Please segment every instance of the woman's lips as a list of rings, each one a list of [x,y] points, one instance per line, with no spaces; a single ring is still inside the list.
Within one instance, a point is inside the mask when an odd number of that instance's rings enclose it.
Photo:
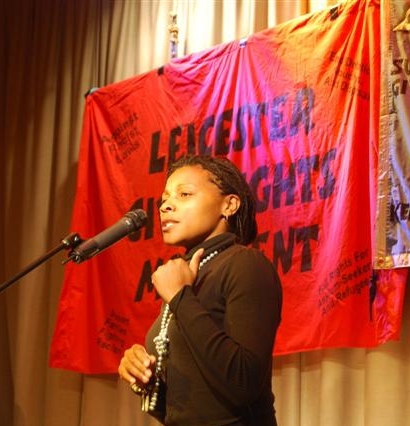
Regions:
[[[173,228],[177,223],[176,221],[168,220],[167,221],[163,221],[161,225],[162,229],[162,231],[167,231]]]

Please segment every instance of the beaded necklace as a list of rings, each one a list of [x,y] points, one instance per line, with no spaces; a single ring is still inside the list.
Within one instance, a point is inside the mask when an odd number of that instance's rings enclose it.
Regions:
[[[163,369],[163,361],[167,358],[169,347],[168,328],[172,315],[168,304],[165,304],[161,320],[160,330],[157,336],[153,339],[158,356],[157,358],[154,376],[155,380],[151,389],[144,389],[139,388],[139,393],[141,396],[141,401],[142,411],[146,412],[155,410],[159,392],[160,382],[164,372]],[[218,255],[221,250],[214,250],[199,262],[199,270],[208,262],[216,256]]]

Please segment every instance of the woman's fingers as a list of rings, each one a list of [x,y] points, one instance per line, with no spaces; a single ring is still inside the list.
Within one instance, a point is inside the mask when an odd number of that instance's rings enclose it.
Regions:
[[[137,344],[126,350],[118,368],[118,373],[122,379],[132,384],[138,380],[144,384],[148,383],[152,375],[152,367],[155,363],[155,357],[148,354],[143,346]]]

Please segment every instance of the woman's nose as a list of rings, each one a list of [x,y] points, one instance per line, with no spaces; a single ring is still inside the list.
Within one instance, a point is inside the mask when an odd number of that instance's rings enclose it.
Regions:
[[[164,201],[163,201],[160,207],[160,211],[162,212],[173,211],[175,208],[174,203],[172,203],[172,200],[168,199]]]

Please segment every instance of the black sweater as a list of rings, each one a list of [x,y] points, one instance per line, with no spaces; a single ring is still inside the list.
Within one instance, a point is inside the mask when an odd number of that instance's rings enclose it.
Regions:
[[[199,272],[197,282],[192,286],[186,286],[170,301],[170,309],[173,314],[168,329],[170,344],[169,355],[166,361],[166,384],[162,389],[164,406],[159,418],[166,426],[224,426],[276,426],[271,387],[272,363],[272,351],[276,333],[281,317],[282,294],[279,278],[270,261],[259,251],[236,244],[234,235],[226,232],[194,248],[186,255],[188,260],[199,247],[205,247],[203,258],[216,249],[223,249],[218,255],[204,265]],[[159,331],[161,315],[154,323],[147,336],[147,346],[150,353],[156,353],[152,341]]]

